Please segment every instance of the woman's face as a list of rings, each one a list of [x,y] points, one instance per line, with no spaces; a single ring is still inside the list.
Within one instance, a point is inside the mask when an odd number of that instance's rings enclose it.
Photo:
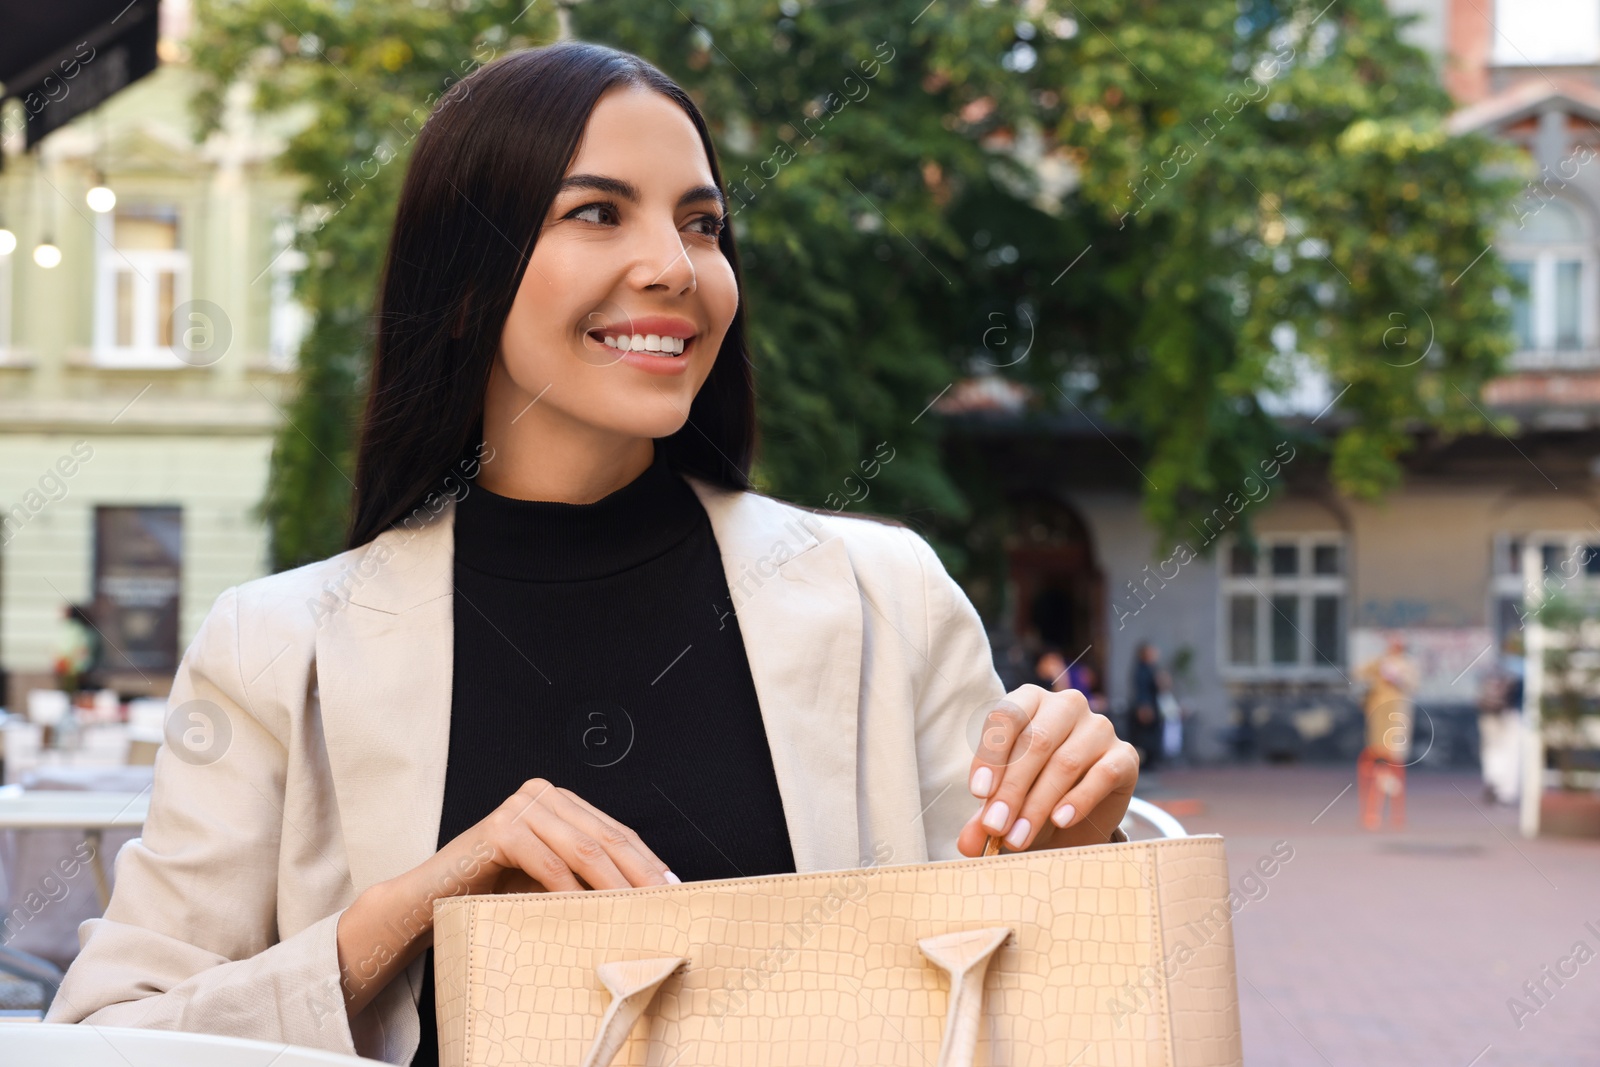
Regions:
[[[550,429],[606,438],[660,438],[676,432],[686,422],[692,401],[711,370],[739,302],[733,271],[716,240],[725,215],[701,140],[688,115],[669,98],[638,87],[620,87],[604,93],[590,117],[578,151],[545,220],[507,320],[486,399],[486,423],[525,422],[516,430]]]

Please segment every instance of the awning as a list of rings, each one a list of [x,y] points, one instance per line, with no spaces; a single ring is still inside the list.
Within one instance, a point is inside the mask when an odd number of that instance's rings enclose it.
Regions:
[[[30,149],[40,138],[157,68],[158,0],[15,0],[7,5],[4,33],[0,33],[0,82],[4,97],[20,99],[27,122],[27,145]]]

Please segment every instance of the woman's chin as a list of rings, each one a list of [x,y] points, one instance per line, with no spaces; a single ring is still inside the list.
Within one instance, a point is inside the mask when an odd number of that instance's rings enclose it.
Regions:
[[[659,439],[669,437],[683,429],[687,421],[684,416],[689,407],[686,400],[680,408],[670,407],[663,398],[658,396],[648,400],[641,398],[640,405],[627,412],[617,412],[618,418],[604,420],[606,426],[617,434],[630,437]],[[642,410],[647,404],[650,409],[662,408],[662,411]]]

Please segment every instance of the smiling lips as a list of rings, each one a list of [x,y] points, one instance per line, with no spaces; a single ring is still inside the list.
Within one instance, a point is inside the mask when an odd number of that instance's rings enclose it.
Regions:
[[[663,358],[671,358],[680,355],[691,346],[697,331],[691,323],[683,319],[656,317],[643,317],[605,326],[588,331],[590,337],[620,352],[640,352]]]

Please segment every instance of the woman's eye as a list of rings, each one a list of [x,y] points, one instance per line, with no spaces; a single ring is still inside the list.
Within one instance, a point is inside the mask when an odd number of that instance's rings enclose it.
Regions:
[[[616,213],[612,204],[596,203],[583,206],[567,214],[567,218],[599,224],[616,221]]]
[[[708,216],[699,217],[690,223],[690,228],[695,232],[711,238],[719,237],[725,225],[725,218],[720,216]]]

